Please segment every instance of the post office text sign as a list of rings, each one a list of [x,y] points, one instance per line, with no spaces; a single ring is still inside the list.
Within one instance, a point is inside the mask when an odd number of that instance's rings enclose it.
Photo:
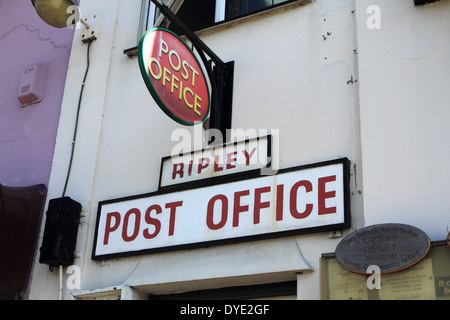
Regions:
[[[200,188],[168,193],[157,193],[115,200],[106,201],[99,203],[95,240],[92,258],[96,260],[194,247],[275,237],[345,228],[349,226],[348,191],[348,164],[345,158],[310,167],[303,167],[281,170],[278,175],[266,176]]]
[[[186,43],[172,31],[162,28],[153,28],[145,33],[140,40],[138,48],[138,57],[140,69],[145,83],[155,101],[161,109],[172,119],[181,124],[189,126],[205,121],[210,111],[210,102],[209,89],[206,77],[198,60],[192,51]]]

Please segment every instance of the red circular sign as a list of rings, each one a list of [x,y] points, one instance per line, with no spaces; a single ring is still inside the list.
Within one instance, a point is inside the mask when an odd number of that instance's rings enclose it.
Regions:
[[[205,75],[195,55],[184,41],[169,30],[161,28],[155,28],[146,32],[141,38],[138,49],[139,63],[142,75],[149,90],[154,99],[162,110],[170,117],[174,120],[184,125],[193,125],[197,123],[202,122],[207,118],[210,108],[210,101],[209,90]]]

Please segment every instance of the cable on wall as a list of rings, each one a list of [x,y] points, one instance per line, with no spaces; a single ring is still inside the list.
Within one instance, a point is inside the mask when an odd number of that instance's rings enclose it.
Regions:
[[[71,153],[69,165],[62,196],[65,197],[69,180],[71,172],[74,154],[77,134],[78,128],[79,118],[81,106],[82,99],[85,86],[90,67],[90,49],[92,42],[92,40],[87,40],[88,45],[87,50],[87,64],[85,73],[81,87],[78,104],[77,108],[77,112],[75,125],[73,137]]]

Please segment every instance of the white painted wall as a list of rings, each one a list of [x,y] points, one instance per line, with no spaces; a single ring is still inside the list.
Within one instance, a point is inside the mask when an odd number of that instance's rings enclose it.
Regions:
[[[445,67],[449,49],[449,1],[443,1],[434,7],[414,8],[411,0],[388,1],[350,0],[318,0],[303,6],[292,6],[201,32],[200,36],[225,61],[236,61],[232,128],[263,130],[278,129],[280,169],[347,156],[352,161],[351,202],[353,230],[370,224],[395,221],[411,224],[423,229],[435,240],[442,239],[449,222],[445,204],[448,171],[445,167],[449,154],[446,146],[450,129],[446,128],[449,77]],[[140,0],[99,0],[82,2],[82,15],[99,15],[101,28],[100,37],[91,46],[91,70],[86,84],[73,169],[67,195],[83,204],[83,213],[78,236],[76,265],[81,267],[81,291],[120,286],[134,286],[145,292],[154,294],[229,286],[295,280],[299,271],[308,271],[298,277],[298,299],[319,299],[319,260],[322,253],[333,252],[340,239],[329,239],[327,232],[318,234],[96,262],[91,261],[98,201],[157,191],[161,158],[170,154],[177,141],[171,141],[171,134],[181,127],[167,117],[152,100],[140,75],[137,58],[128,58],[122,50],[135,46],[139,19]],[[49,199],[61,196],[68,163],[79,88],[85,67],[86,45],[81,43],[78,30],[75,36],[49,189]],[[43,265],[35,264],[31,299],[55,299],[58,293],[58,276]],[[368,6],[375,3],[382,7],[382,30],[369,30],[366,25]],[[64,289],[64,299],[70,299],[72,290]]]
[[[423,230],[435,241],[445,239],[450,225],[450,214],[448,210],[448,203],[450,186],[450,171],[448,167],[450,160],[450,129],[449,125],[450,115],[450,75],[448,71],[450,51],[450,1],[444,0],[434,4],[415,8],[412,1],[364,0],[356,2],[358,13],[358,48],[360,81],[362,154],[363,158],[364,202],[365,221],[368,225],[389,222],[402,222],[417,226]],[[367,6],[377,4],[381,10],[381,30],[371,30],[364,28]]]

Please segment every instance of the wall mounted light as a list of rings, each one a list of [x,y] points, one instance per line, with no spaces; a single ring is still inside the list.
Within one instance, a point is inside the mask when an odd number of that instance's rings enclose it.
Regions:
[[[67,27],[67,23],[71,15],[67,12],[70,6],[78,6],[78,3],[74,0],[30,0],[35,8],[37,13],[43,21],[52,26],[58,28],[62,28]]]
[[[87,19],[80,19],[79,7],[76,0],[30,0],[40,18],[49,25],[58,28],[62,28],[66,27],[70,28],[74,28],[77,24],[79,22],[83,24],[85,28],[82,35],[82,41],[85,42],[97,39],[97,31],[95,28],[96,16],[93,18],[91,23],[86,22]]]

